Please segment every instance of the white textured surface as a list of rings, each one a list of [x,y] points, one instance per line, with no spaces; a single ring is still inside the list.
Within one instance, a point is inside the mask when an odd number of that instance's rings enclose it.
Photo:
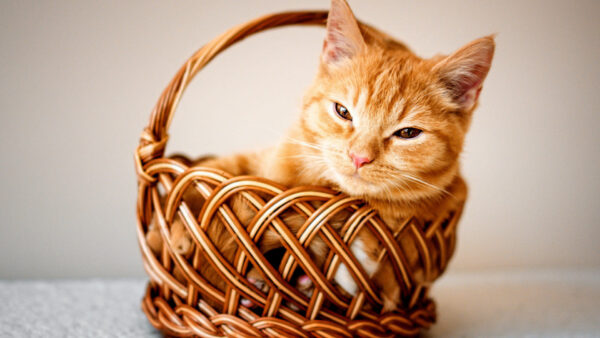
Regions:
[[[115,279],[107,280],[95,279],[91,280],[17,281],[0,281],[0,337],[150,337],[160,337],[159,333],[150,325],[141,309],[141,299],[145,289],[145,281],[138,279],[119,280]]]
[[[600,337],[600,269],[589,270],[516,271],[512,270],[477,273],[450,273],[437,283],[433,293],[438,305],[439,322],[423,336],[430,337]],[[161,336],[149,324],[140,308],[140,302],[144,289],[144,281],[139,279],[121,280],[111,280],[51,281],[0,281],[0,337],[157,337]]]
[[[510,270],[487,272],[449,274],[443,277],[435,286],[432,294],[438,305],[438,322],[426,336],[435,337],[600,337],[600,269],[593,270],[548,270],[544,271]]]

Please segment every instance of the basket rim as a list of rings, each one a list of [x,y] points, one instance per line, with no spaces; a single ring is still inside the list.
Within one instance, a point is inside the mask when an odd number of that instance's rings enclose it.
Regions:
[[[312,26],[316,25],[325,26],[328,11],[317,10],[309,11],[288,11],[270,14],[259,17],[246,23],[237,25],[229,29],[203,46],[190,56],[180,68],[161,94],[151,113],[148,125],[143,130],[139,140],[139,144],[135,151],[136,172],[141,179],[152,180],[152,176],[145,172],[144,165],[153,159],[163,157],[168,140],[168,130],[175,111],[185,90],[194,77],[219,54],[231,46],[254,34],[275,28],[295,25]]]

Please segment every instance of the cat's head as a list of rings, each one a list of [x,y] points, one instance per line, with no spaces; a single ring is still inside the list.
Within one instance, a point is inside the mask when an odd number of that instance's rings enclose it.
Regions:
[[[431,59],[421,59],[407,49],[404,45],[369,27],[360,28],[345,0],[333,0],[327,24],[327,31],[321,58],[320,68],[315,81],[305,96],[300,125],[306,145],[302,149],[310,166],[325,179],[346,193],[366,197],[395,198],[398,193],[412,197],[427,197],[441,192],[458,173],[458,159],[482,85],[490,67],[494,51],[494,37],[480,38],[468,44],[449,56],[437,56]]]

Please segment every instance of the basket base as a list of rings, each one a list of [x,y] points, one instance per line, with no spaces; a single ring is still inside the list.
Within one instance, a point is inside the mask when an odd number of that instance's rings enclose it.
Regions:
[[[413,337],[418,335],[423,329],[427,329],[436,322],[436,309],[434,301],[428,297],[409,312],[396,311],[382,315],[372,320],[365,318],[339,323],[322,319],[311,320],[306,319],[298,324],[275,317],[262,317],[248,309],[240,308],[238,315],[219,313],[202,300],[195,306],[187,304],[171,291],[168,295],[164,295],[161,288],[156,282],[150,281],[147,286],[146,292],[142,302],[142,308],[151,324],[167,336],[183,337],[246,336],[298,336],[302,337],[325,336],[370,337]]]

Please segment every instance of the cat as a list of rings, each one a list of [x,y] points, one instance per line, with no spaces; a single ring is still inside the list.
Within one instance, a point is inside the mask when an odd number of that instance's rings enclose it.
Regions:
[[[235,175],[253,175],[265,177],[288,187],[307,185],[326,186],[362,199],[374,207],[393,233],[400,219],[416,214],[433,220],[438,212],[467,195],[467,188],[459,172],[459,156],[485,79],[491,66],[495,45],[493,35],[476,39],[448,56],[439,55],[429,59],[419,58],[403,44],[370,26],[358,23],[345,0],[332,0],[326,28],[326,33],[316,78],[305,94],[301,114],[289,131],[286,138],[274,147],[265,150],[204,160],[194,164],[220,169]],[[351,246],[351,250],[380,290],[384,312],[394,310],[400,303],[400,287],[389,264],[377,264],[380,243],[364,230]],[[436,270],[427,278],[419,267],[417,244],[405,238],[400,244],[419,283],[429,284],[442,272]],[[209,229],[209,235],[228,259],[232,258],[237,246],[229,233],[215,220]],[[189,255],[193,242],[179,221],[172,226],[172,240],[180,253]],[[341,263],[334,280],[347,295],[356,295],[357,287],[346,266]],[[243,224],[247,224],[255,213],[241,200],[233,200],[233,208]],[[278,235],[268,230],[264,235],[260,247],[263,252],[282,247]],[[318,266],[328,247],[317,238],[309,248]],[[265,292],[268,288],[255,268],[247,274],[252,282]],[[211,275],[208,279],[222,289],[226,286],[208,264],[201,273]],[[310,296],[310,280],[301,275],[295,284]],[[288,219],[284,221],[295,232],[305,219]],[[197,196],[188,196],[183,199],[189,202],[198,211],[202,203]],[[343,220],[331,220],[333,228],[340,228]],[[159,251],[161,239],[155,239],[153,246]],[[242,304],[250,306],[251,302],[244,300]]]

